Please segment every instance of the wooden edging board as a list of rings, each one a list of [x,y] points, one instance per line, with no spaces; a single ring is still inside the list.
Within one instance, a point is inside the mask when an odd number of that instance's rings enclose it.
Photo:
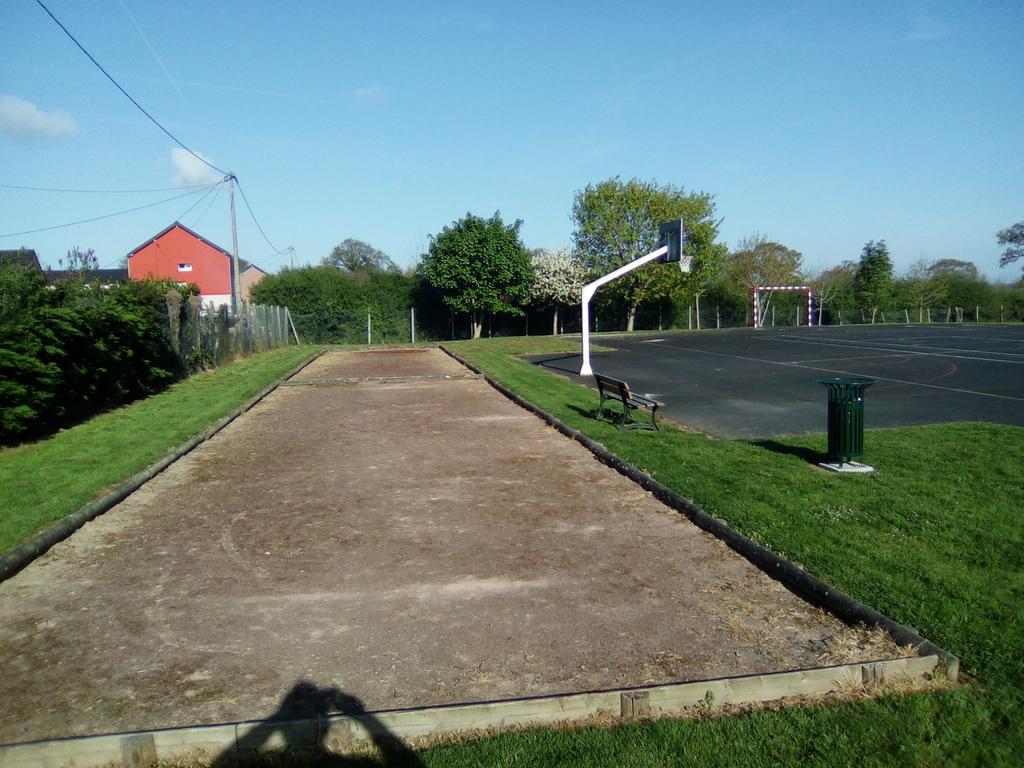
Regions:
[[[577,722],[603,715],[629,720],[679,715],[696,707],[712,708],[728,705],[749,705],[793,697],[820,697],[832,692],[879,683],[930,679],[943,664],[936,655],[858,663],[821,668],[622,689],[341,715],[282,721],[252,721],[39,741],[0,747],[0,768],[90,768],[112,764],[138,768],[160,761],[206,761],[247,749],[247,745],[259,744],[260,749],[291,748],[319,749],[343,754],[380,739],[399,739],[406,742],[420,738],[530,726]]]
[[[488,384],[521,407],[533,413],[566,436],[580,443],[602,462],[633,480],[668,506],[683,514],[697,526],[718,538],[758,568],[806,601],[827,611],[851,626],[860,624],[884,629],[898,645],[915,647],[920,655],[938,657],[949,680],[957,681],[959,672],[959,658],[921,636],[915,629],[899,623],[815,577],[793,563],[763,547],[732,528],[723,520],[710,516],[695,504],[616,455],[602,445],[506,388],[446,346],[440,345],[442,350],[474,372],[480,374]]]
[[[274,382],[238,409],[234,410],[205,430],[176,447],[156,462],[148,466],[108,493],[51,524],[22,544],[0,557],[0,582],[9,578],[88,522],[104,513],[123,500],[142,485],[199,445],[209,439],[323,354],[327,350],[321,350]]]

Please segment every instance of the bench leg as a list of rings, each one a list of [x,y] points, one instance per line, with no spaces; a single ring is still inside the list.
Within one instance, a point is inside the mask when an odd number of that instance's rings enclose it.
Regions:
[[[647,430],[660,431],[655,419],[655,417],[658,406],[649,407],[650,415],[650,423],[635,420],[631,418],[627,424],[625,416],[620,424],[620,429],[642,429]],[[628,410],[631,411],[636,410],[636,405]]]

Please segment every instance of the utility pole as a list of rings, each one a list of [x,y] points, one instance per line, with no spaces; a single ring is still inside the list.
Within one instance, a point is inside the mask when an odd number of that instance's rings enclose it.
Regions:
[[[232,252],[232,314],[238,314],[240,307],[240,280],[238,254],[238,248],[234,191],[234,184],[235,176],[232,171],[227,177],[229,192],[233,251]]]

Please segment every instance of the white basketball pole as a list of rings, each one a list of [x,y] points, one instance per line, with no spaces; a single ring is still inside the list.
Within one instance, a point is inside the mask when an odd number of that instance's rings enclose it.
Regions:
[[[647,254],[584,286],[582,290],[582,332],[583,360],[580,375],[594,375],[590,363],[590,353],[589,330],[590,321],[589,304],[598,288],[632,271],[637,268],[653,261],[668,253],[669,247],[665,245]]]

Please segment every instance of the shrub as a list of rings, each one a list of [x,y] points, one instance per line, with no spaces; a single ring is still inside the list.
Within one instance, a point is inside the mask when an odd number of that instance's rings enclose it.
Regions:
[[[413,301],[414,279],[393,271],[346,272],[333,267],[323,266],[288,270],[265,278],[252,289],[253,300],[260,304],[288,306],[299,334],[307,342],[356,343],[365,341],[367,313],[373,317],[373,337],[375,341],[400,341],[408,339],[408,310]]]
[[[154,322],[155,308],[143,301],[133,301],[121,296],[90,295],[85,290],[77,295],[76,306],[46,307],[22,313],[14,320],[0,325],[0,440],[5,442],[32,437],[79,420],[98,411],[160,390],[184,373],[161,323]]]
[[[31,311],[48,303],[49,297],[44,276],[39,270],[18,264],[11,264],[0,267],[0,324],[15,320],[26,312]]]

